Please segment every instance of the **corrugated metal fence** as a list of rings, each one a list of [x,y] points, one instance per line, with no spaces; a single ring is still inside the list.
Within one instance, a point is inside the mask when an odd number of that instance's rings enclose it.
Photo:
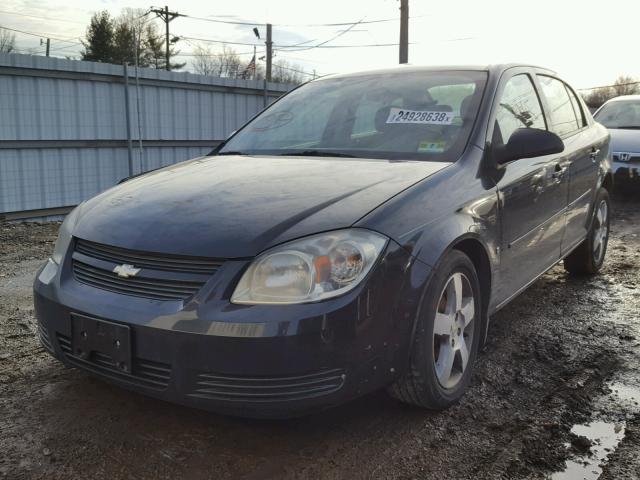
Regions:
[[[135,174],[205,154],[237,128],[292,86],[258,81],[209,77],[150,69],[139,69],[137,79],[134,69],[115,65],[22,55],[0,54],[0,218],[22,218],[49,215],[62,212],[112,185],[129,174],[130,170]]]

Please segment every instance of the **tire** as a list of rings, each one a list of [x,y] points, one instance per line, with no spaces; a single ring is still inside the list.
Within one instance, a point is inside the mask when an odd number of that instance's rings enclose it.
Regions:
[[[462,397],[470,382],[474,362],[477,355],[482,329],[482,310],[479,280],[473,264],[469,258],[460,251],[452,250],[442,260],[437,268],[424,296],[410,356],[410,365],[407,372],[386,390],[392,397],[402,402],[434,410],[444,409],[454,404]],[[467,353],[467,361],[463,363],[463,348]],[[446,374],[450,363],[452,366],[448,378]],[[461,300],[456,304],[457,297]],[[459,296],[456,292],[463,292]]]
[[[564,259],[564,268],[569,272],[573,274],[584,275],[592,275],[598,273],[604,262],[608,243],[611,209],[611,204],[609,195],[606,189],[600,188],[596,197],[591,224],[587,237],[579,246]]]

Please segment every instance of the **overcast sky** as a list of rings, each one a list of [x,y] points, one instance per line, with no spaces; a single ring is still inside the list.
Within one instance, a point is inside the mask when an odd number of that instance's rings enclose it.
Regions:
[[[409,62],[415,64],[478,64],[508,62],[528,62],[554,69],[577,89],[609,84],[620,74],[640,77],[640,55],[638,51],[638,20],[640,16],[640,0],[608,0],[595,8],[595,2],[572,0],[455,0],[410,0]],[[298,64],[306,71],[323,74],[394,65],[398,60],[398,46],[386,46],[359,48],[314,48],[296,51],[278,47],[302,43],[313,46],[332,38],[350,26],[312,26],[318,24],[393,19],[387,22],[359,24],[324,46],[387,44],[397,44],[399,25],[399,0],[319,0],[315,1],[271,0],[244,0],[222,1],[182,0],[169,5],[170,9],[192,16],[229,21],[257,22],[264,37],[264,23],[272,22],[276,56]],[[115,0],[4,0],[0,5],[0,26],[38,34],[72,42],[83,36],[92,13],[104,9],[116,16],[123,7],[148,9],[150,4],[143,1]],[[182,17],[171,22],[171,35],[253,44],[258,42],[258,54],[263,53],[264,44],[256,40],[249,25],[230,25]],[[52,56],[78,56],[82,46],[52,40]],[[38,37],[16,33],[17,47],[21,50],[35,49],[43,53]],[[187,56],[193,49],[193,43],[182,40],[177,47]],[[252,45],[233,45],[236,50],[251,57]],[[221,49],[221,43],[210,43],[214,49]]]

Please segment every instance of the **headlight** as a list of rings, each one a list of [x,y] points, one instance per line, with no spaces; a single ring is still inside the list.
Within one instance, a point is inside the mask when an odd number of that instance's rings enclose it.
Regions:
[[[386,245],[387,238],[377,233],[361,229],[348,229],[308,237],[281,245],[262,254],[254,260],[242,277],[231,298],[231,302],[237,304],[290,304],[312,302],[334,297],[343,294],[357,286],[369,272]]]
[[[67,215],[59,230],[53,253],[51,258],[56,264],[60,265],[69,246],[72,236],[72,232],[78,217],[79,207],[76,207]]]

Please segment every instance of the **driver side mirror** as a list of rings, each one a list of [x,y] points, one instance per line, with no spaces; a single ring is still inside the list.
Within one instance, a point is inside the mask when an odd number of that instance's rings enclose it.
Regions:
[[[498,164],[504,164],[514,160],[536,157],[560,153],[564,151],[564,143],[558,135],[549,131],[535,128],[519,128],[513,132],[506,145],[495,150],[495,159]]]

